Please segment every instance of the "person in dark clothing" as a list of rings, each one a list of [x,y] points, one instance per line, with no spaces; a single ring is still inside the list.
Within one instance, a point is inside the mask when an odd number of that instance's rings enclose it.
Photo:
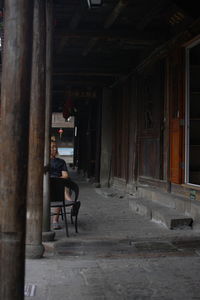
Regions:
[[[57,157],[58,152],[57,149],[57,145],[55,141],[52,141],[51,144],[51,148],[50,167],[50,177],[55,177],[68,179],[69,177],[69,175],[66,163],[63,159]],[[61,229],[61,225],[60,227],[58,220],[59,221],[60,208],[55,208],[53,220],[53,229]],[[66,186],[65,188],[65,200],[71,201],[71,199],[68,188]]]
[[[50,177],[55,177],[68,178],[67,174],[65,174],[65,172],[69,173],[68,172],[66,164],[64,160],[56,157],[51,157],[50,164]],[[54,150],[54,145],[53,148]],[[53,149],[52,151],[54,151]]]

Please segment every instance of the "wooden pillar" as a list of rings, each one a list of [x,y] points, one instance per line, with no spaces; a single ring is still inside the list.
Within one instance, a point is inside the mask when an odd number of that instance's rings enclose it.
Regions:
[[[52,107],[51,109],[52,93],[52,46],[53,46],[52,42],[53,32],[53,4],[52,0],[47,0],[46,3],[46,96],[45,119],[45,137],[44,160],[44,165],[47,166],[50,161],[50,138]],[[43,193],[43,232],[42,237],[43,241],[50,241],[54,240],[55,232],[50,230],[50,210],[49,177],[48,171],[44,176],[43,185],[44,188]]]
[[[3,64],[1,94],[1,111],[0,134],[0,144],[2,151],[0,151],[0,299],[7,300],[19,300],[24,299],[24,266],[26,211],[26,196],[27,174],[28,148],[29,111],[30,99],[30,78],[31,68],[32,34],[33,4],[33,0],[5,0],[5,11],[4,28],[5,32]]]
[[[42,257],[44,250],[42,243],[42,228],[43,206],[43,185],[44,163],[44,148],[45,126],[45,64],[46,51],[45,32],[45,0],[35,0],[34,5],[33,32],[33,45],[32,72],[31,91],[30,114],[29,146],[28,175],[27,200],[27,224],[26,247],[26,256],[30,258],[38,258]]]
[[[112,101],[112,90],[107,88],[103,88],[102,99],[102,103],[101,107],[102,113],[101,112],[102,117],[101,124],[101,149],[100,170],[100,181],[101,187],[109,187],[110,185],[111,170],[112,160],[112,143],[113,137],[112,137],[114,125],[114,121]]]
[[[95,182],[98,184],[96,185],[98,188],[100,181],[100,166],[101,148],[101,128],[102,110],[102,99],[100,99],[100,95],[98,95],[98,103],[97,116],[96,133],[96,147],[95,164]],[[102,98],[102,93],[101,96]]]

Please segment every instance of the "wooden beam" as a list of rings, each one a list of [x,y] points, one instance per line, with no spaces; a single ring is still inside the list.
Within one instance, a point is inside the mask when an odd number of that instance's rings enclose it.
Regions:
[[[113,83],[112,82],[115,80],[109,80],[111,79],[107,80],[96,81],[88,80],[67,80],[63,83],[58,85],[55,84],[53,88],[53,92],[55,88],[60,90],[64,89],[68,86],[76,86],[74,87],[83,86],[88,86],[86,87],[95,86],[106,86]]]
[[[112,41],[119,40],[125,40],[136,41],[136,42],[140,41],[148,42],[148,41],[153,43],[156,41],[163,40],[163,35],[159,32],[155,32],[150,31],[144,32],[140,32],[137,30],[133,31],[133,30],[101,30],[102,31],[96,30],[73,30],[71,31],[67,28],[62,28],[64,29],[59,29],[56,33],[56,30],[54,36],[54,41],[56,42],[62,38],[64,37],[68,38],[79,39],[84,39],[97,38],[103,40],[108,40]]]
[[[162,44],[153,51],[140,63],[130,72],[125,76],[123,76],[120,78],[109,87],[112,88],[121,82],[125,80],[129,77],[139,73],[143,71],[145,67],[152,65],[154,62],[167,56],[168,53],[174,48],[178,46],[182,46],[188,42],[188,40],[190,40],[198,35],[199,35],[200,27],[200,17],[193,22],[193,23],[188,26],[186,30],[182,32],[175,37],[168,41]]]
[[[79,11],[76,11],[74,15],[72,17],[70,21],[69,26],[68,25],[69,30],[73,30],[78,27],[79,24],[81,20],[82,16],[80,9]]]
[[[115,7],[112,12],[108,17],[104,24],[104,28],[106,29],[110,27],[114,24],[115,20],[116,20],[123,10],[127,5],[128,4],[128,0],[119,0],[118,4]]]
[[[114,9],[111,14],[107,19],[104,24],[104,28],[106,29],[110,27],[114,22],[118,16],[127,4],[128,3],[127,0],[120,0],[117,5]],[[85,56],[96,46],[98,39],[96,36],[95,38],[93,38],[89,41],[88,45],[83,52],[83,54],[81,55]]]
[[[68,26],[68,30],[73,30],[77,28],[80,22],[82,16],[80,12],[80,10],[78,11],[76,11],[74,15],[72,17]],[[59,44],[57,49],[57,53],[60,54],[63,50],[66,44],[69,40],[69,37],[64,36],[61,40]]]
[[[153,18],[159,14],[161,10],[163,10],[167,8],[167,5],[169,5],[169,1],[167,0],[161,0],[152,7],[151,8],[147,14],[140,19],[140,22],[138,22],[137,26],[136,26],[138,30],[142,30],[146,27],[147,27],[149,23],[153,20]]]
[[[120,76],[123,74],[121,73],[108,73],[104,72],[106,73],[98,72],[56,72],[58,73],[53,73],[53,76],[83,76],[83,77],[87,76],[91,76],[106,77],[115,77]]]
[[[84,56],[85,56],[96,46],[97,42],[99,39],[100,38],[92,38],[88,43],[88,44],[84,50],[82,54]]]
[[[117,5],[114,9],[110,16],[108,17],[104,24],[104,28],[106,29],[110,27],[114,22],[123,9],[127,6],[128,2],[128,0],[120,0]],[[89,42],[82,54],[84,56],[88,55],[91,50],[95,47],[99,39],[101,39],[101,37],[93,37]],[[131,44],[134,45],[139,45],[148,46],[150,42],[145,39],[146,40],[137,40],[131,39]],[[104,38],[111,41],[115,40],[114,39],[111,35],[111,37]],[[124,38],[123,36],[123,40],[124,42]],[[152,40],[150,43],[152,44]],[[116,38],[119,39],[119,37]]]

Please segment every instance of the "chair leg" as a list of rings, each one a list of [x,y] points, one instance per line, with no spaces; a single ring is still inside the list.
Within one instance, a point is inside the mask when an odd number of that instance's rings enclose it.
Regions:
[[[61,219],[63,220],[64,219],[63,216],[63,208],[61,206]]]
[[[69,237],[68,226],[66,212],[65,204],[63,207],[64,213],[64,218],[66,230],[66,236]]]
[[[75,203],[74,209],[75,215],[75,232],[78,233],[78,215],[81,203],[82,202],[78,201]]]
[[[78,215],[76,215],[75,218],[75,232],[78,233]]]
[[[73,221],[72,210],[70,214],[71,220],[71,224],[75,223]]]

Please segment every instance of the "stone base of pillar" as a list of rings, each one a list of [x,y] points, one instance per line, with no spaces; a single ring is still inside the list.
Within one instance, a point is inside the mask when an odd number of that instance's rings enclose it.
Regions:
[[[49,231],[47,232],[42,232],[42,240],[43,242],[47,242],[54,241],[55,236],[55,232],[53,231]]]
[[[42,244],[36,245],[27,244],[26,247],[26,258],[35,259],[42,258],[44,253],[45,248],[44,247]]]

